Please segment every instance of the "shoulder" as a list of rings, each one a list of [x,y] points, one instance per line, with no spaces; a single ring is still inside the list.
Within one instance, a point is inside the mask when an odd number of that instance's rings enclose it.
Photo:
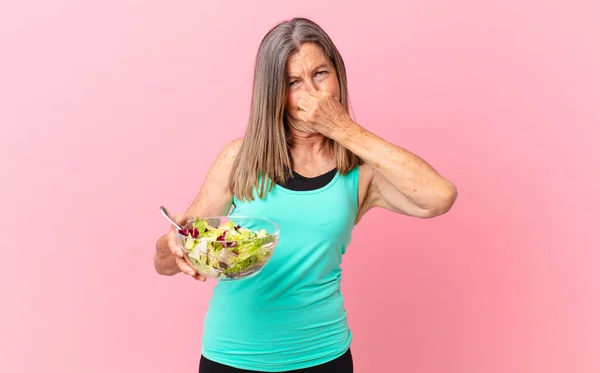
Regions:
[[[364,189],[362,190],[366,191],[372,182],[376,174],[376,171],[370,166],[365,163],[364,163],[357,167],[359,167],[359,188]]]
[[[365,213],[372,208],[372,202],[370,196],[373,194],[370,191],[373,180],[375,178],[376,172],[373,168],[365,163],[364,163],[359,166],[358,194],[358,212],[356,224],[360,220]]]
[[[242,139],[235,139],[225,144],[220,150],[218,154],[214,160],[207,175],[209,179],[213,179],[226,180],[229,176],[231,172],[237,156],[240,150],[242,143]]]
[[[215,169],[219,169],[228,173],[231,169],[240,150],[244,139],[236,139],[227,143],[222,147],[211,168]]]
[[[242,141],[240,139],[231,141],[223,146],[219,154],[214,161],[206,176],[198,194],[187,211],[190,215],[197,216],[223,215],[227,213],[231,206],[233,196],[231,190],[227,181],[230,176],[234,162],[241,146]]]
[[[231,141],[226,144],[225,145],[222,150],[220,155],[225,158],[233,160],[238,154],[240,150],[243,143],[243,138],[239,138]]]

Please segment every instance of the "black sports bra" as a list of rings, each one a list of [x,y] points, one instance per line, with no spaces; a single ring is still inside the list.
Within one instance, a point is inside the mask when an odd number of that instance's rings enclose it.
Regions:
[[[293,172],[293,177],[285,183],[279,183],[279,185],[287,189],[298,191],[306,191],[315,190],[323,187],[333,180],[337,172],[337,167],[326,173],[315,177],[306,177],[301,175],[294,171]]]

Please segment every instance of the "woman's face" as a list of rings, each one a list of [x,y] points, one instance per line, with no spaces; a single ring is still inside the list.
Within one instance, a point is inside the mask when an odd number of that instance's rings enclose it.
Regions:
[[[301,93],[306,92],[327,91],[331,93],[339,99],[340,89],[336,71],[333,65],[323,51],[318,45],[311,43],[304,43],[298,52],[289,57],[287,62],[288,84],[289,92],[287,98],[287,109],[288,113],[295,117],[295,113],[298,109],[297,103]]]

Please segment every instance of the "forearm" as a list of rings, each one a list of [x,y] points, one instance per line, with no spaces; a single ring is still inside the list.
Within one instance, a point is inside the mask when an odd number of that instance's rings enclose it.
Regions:
[[[390,143],[370,132],[354,122],[349,122],[345,125],[333,127],[327,130],[327,135],[361,158],[378,173],[389,182],[388,183],[418,206],[424,209],[436,210],[444,207],[456,192],[454,185],[439,174],[436,170],[420,157],[401,147]]]
[[[181,271],[176,263],[175,258],[169,250],[167,236],[163,235],[157,242],[156,246],[156,250],[154,258],[154,264],[156,272],[162,275],[173,276]]]

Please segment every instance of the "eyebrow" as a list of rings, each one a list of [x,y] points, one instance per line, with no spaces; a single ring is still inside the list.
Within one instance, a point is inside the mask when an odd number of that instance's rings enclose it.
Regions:
[[[319,65],[312,69],[313,72],[324,68],[328,68],[329,66],[329,64],[327,63],[323,63]],[[300,77],[292,74],[289,74],[288,78],[291,79],[296,79]]]

